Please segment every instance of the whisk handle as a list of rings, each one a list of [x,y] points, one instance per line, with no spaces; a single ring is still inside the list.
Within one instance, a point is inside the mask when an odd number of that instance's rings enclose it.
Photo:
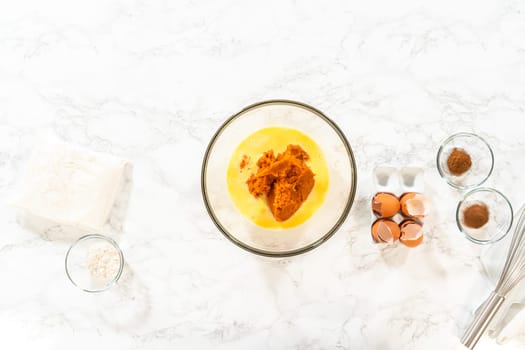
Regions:
[[[484,333],[493,318],[501,306],[505,299],[505,297],[501,296],[494,292],[492,292],[483,305],[462,338],[461,343],[469,349],[474,349],[477,343],[480,338]]]

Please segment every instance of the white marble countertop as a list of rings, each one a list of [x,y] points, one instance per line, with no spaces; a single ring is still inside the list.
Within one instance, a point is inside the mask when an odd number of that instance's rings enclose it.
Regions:
[[[281,1],[83,1],[52,0],[3,2],[0,6],[0,290],[1,349],[110,349],[375,349],[461,349],[458,340],[476,308],[493,287],[481,271],[481,248],[467,241],[457,230],[453,213],[461,194],[444,184],[435,167],[435,157],[440,141],[456,131],[473,131],[485,136],[495,151],[495,170],[486,184],[504,192],[517,209],[524,201],[525,171],[525,3],[521,1],[439,1],[424,6],[420,1],[315,2]],[[327,243],[304,255],[280,260],[257,257],[236,247],[218,232],[205,211],[200,190],[200,170],[203,153],[211,136],[226,118],[249,104],[276,97],[311,103],[340,125],[355,151],[359,177],[355,203],[345,223]],[[39,235],[21,226],[9,201],[36,137],[50,134],[65,141],[129,159],[134,164],[133,185],[121,234],[116,236],[128,262],[122,283],[111,292],[93,295],[73,287],[64,274],[64,258],[69,242],[46,235]],[[426,223],[428,234],[422,247],[388,253],[370,242],[368,202],[372,189],[371,172],[375,164],[417,165],[425,168],[428,192],[435,206]],[[524,349],[525,331],[500,345],[486,335],[479,344],[478,349]]]

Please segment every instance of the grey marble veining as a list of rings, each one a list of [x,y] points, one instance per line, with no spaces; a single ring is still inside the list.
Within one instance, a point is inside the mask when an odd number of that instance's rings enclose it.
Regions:
[[[493,287],[483,274],[480,259],[483,249],[462,238],[455,225],[455,207],[461,194],[447,186],[435,169],[435,156],[441,140],[458,131],[472,131],[484,136],[495,150],[495,170],[486,185],[502,190],[517,209],[525,200],[525,137],[525,3],[521,1],[442,1],[427,5],[417,1],[262,1],[92,1],[80,3],[55,0],[0,3],[0,290],[1,348],[78,349],[106,348],[137,349],[461,349],[459,338],[475,310]],[[200,166],[207,142],[223,121],[246,105],[273,97],[298,100],[319,108],[341,127],[354,149],[358,170],[358,187],[355,203],[345,223],[326,244],[302,256],[278,260],[255,257],[231,244],[217,230],[206,213],[200,191]],[[126,272],[117,288],[100,295],[84,294],[69,283],[64,272],[64,258],[69,242],[24,229],[9,202],[36,138],[47,135],[131,160],[133,167],[133,183],[120,233],[114,233],[126,256]],[[426,191],[433,203],[424,244],[417,249],[381,248],[371,243],[369,201],[373,189],[372,170],[378,164],[413,165],[425,167]],[[478,349],[522,349],[525,345],[525,332],[518,332],[501,345],[485,336]]]

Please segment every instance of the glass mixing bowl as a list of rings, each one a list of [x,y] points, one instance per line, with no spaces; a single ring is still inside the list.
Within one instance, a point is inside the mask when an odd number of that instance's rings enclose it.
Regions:
[[[317,109],[302,103],[285,100],[272,100],[254,104],[245,108],[227,120],[212,137],[205,154],[202,167],[201,182],[204,203],[211,218],[219,230],[233,243],[246,250],[259,255],[274,257],[286,257],[306,252],[320,245],[332,236],[344,221],[352,205],[356,190],[356,166],[352,150],[344,135],[337,125]],[[227,187],[227,169],[231,158],[239,144],[249,135],[259,130],[271,126],[277,126],[295,129],[312,138],[322,151],[328,168],[329,178],[329,185],[323,202],[310,218],[298,226],[284,229],[271,229],[258,226],[240,213],[235,206]],[[271,139],[267,146],[271,150]]]

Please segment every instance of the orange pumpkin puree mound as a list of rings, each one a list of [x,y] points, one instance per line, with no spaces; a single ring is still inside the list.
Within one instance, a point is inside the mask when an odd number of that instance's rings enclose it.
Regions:
[[[257,172],[251,175],[247,181],[249,192],[256,197],[265,196],[269,207],[275,219],[280,222],[285,221],[291,217],[300,207],[307,198],[314,186],[314,174],[305,162],[311,157],[299,146],[289,144],[284,152],[275,156],[273,150],[266,151],[257,161]]]

